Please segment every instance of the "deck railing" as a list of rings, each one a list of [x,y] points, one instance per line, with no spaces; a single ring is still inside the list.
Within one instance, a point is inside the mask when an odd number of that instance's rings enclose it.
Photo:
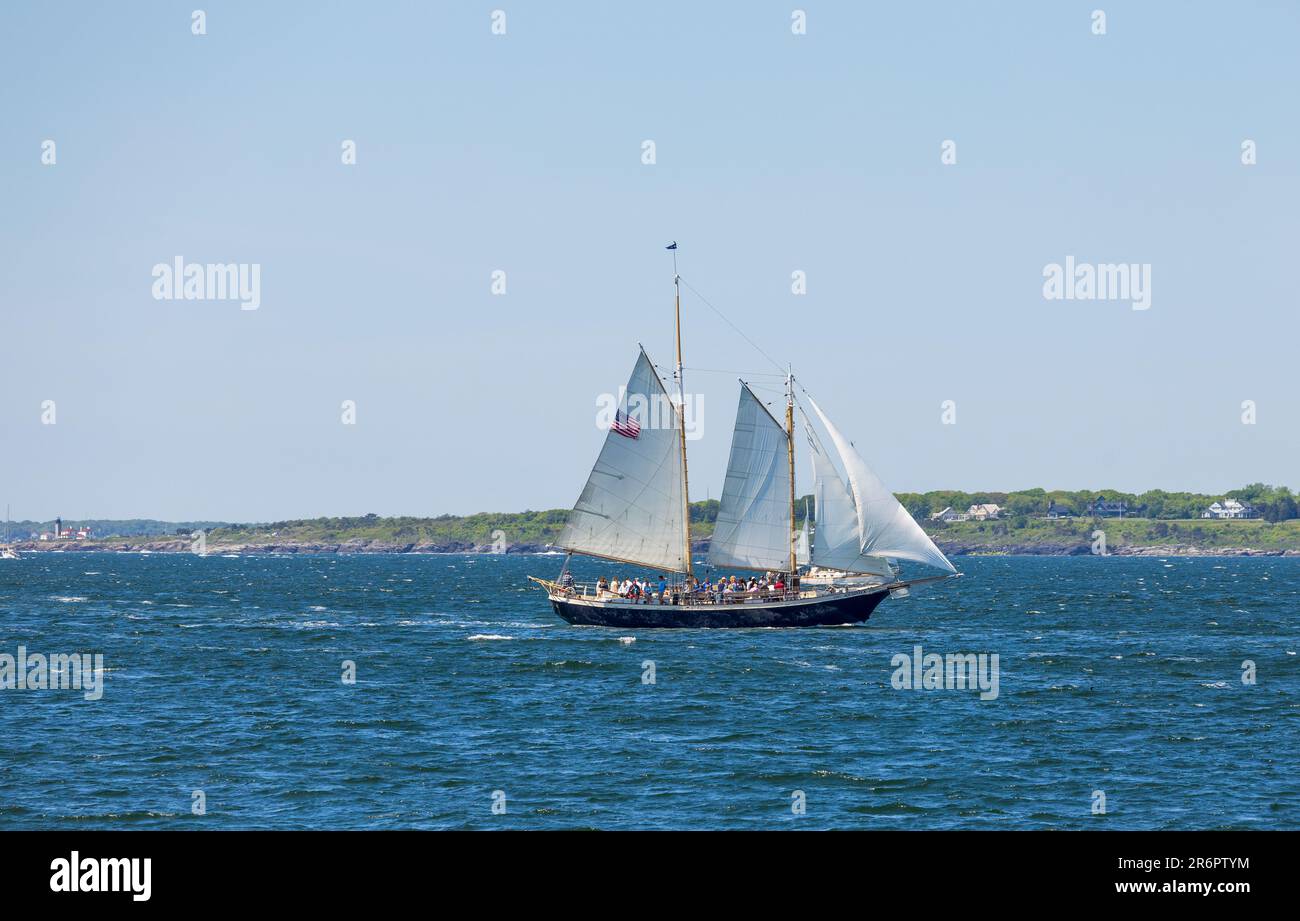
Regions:
[[[686,606],[726,604],[742,604],[748,602],[761,602],[770,603],[795,599],[809,594],[792,588],[779,591],[768,589],[749,591],[722,592],[712,589],[708,591],[687,591],[681,586],[669,586],[661,600],[657,591],[647,592],[637,597],[629,597],[621,593],[617,595],[607,590],[599,591],[597,584],[585,582],[575,582],[567,586],[556,584],[556,588],[564,594],[595,600],[619,601],[636,604],[676,604]]]

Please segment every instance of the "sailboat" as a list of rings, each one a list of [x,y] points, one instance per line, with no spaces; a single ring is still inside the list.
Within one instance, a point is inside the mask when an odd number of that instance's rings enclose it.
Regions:
[[[10,510],[7,504],[6,509],[5,532],[5,539],[6,543],[0,543],[0,560],[15,560],[20,558],[17,552],[8,542],[10,538],[9,532],[10,528]]]
[[[906,596],[911,586],[953,578],[960,574],[811,397],[807,399],[830,444],[823,442],[798,401],[813,461],[815,528],[797,524],[795,480],[795,378],[790,370],[785,375],[785,421],[780,421],[742,379],[726,477],[708,555],[708,568],[728,574],[738,571],[765,573],[761,589],[721,592],[710,578],[697,579],[692,553],[681,333],[681,278],[674,267],[676,352],[674,400],[642,347],[590,476],[553,547],[567,554],[558,580],[527,577],[545,590],[557,616],[572,624],[635,628],[736,628],[829,626],[865,622],[884,598]],[[611,592],[604,584],[577,583],[567,569],[573,553],[637,566],[628,575],[671,574],[662,593],[651,590],[633,598]],[[904,580],[895,561],[908,561],[939,570],[940,574]],[[843,576],[801,582],[802,565]]]

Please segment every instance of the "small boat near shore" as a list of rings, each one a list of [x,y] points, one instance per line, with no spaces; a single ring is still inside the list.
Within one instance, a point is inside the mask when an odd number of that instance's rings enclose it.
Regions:
[[[556,614],[569,623],[625,628],[733,628],[829,626],[864,622],[887,597],[905,597],[912,587],[961,575],[804,389],[811,415],[796,397],[793,370],[785,372],[784,424],[746,381],[742,380],[726,476],[707,560],[710,571],[763,573],[740,590],[697,576],[692,558],[681,325],[681,276],[677,274],[674,255],[676,336],[675,401],[643,347],[607,428],[605,443],[554,547],[567,553],[558,579],[528,578],[545,590]],[[631,598],[604,585],[576,583],[568,568],[572,553],[628,564],[662,575],[662,591],[639,589]],[[795,460],[795,409],[801,416],[812,461],[816,527],[810,529],[807,510],[801,530],[796,517]],[[940,575],[901,579],[898,560],[939,569]]]
[[[18,552],[12,545],[10,535],[10,508],[6,505],[5,534],[5,542],[0,544],[0,560],[15,560],[20,559]]]

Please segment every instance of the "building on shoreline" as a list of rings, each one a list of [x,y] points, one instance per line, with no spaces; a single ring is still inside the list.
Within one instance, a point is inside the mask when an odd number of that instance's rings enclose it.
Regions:
[[[1243,503],[1235,499],[1229,498],[1212,503],[1202,514],[1201,519],[1253,519],[1259,517],[1259,512],[1248,503]]]
[[[933,513],[929,516],[929,520],[933,521],[952,522],[966,520],[966,516],[958,513],[950,507],[946,507],[942,511]]]
[[[1123,518],[1128,512],[1128,505],[1122,500],[1109,500],[1100,495],[1086,507],[1086,513],[1095,517],[1114,517]]]
[[[53,532],[42,532],[38,535],[33,535],[38,541],[80,540],[90,539],[91,533],[91,528],[84,526],[75,529],[64,527],[61,517],[55,519],[55,527]]]

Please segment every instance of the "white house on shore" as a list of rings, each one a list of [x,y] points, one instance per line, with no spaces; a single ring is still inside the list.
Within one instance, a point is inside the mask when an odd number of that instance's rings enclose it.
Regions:
[[[978,504],[970,506],[967,513],[967,517],[972,520],[997,520],[1001,515],[1002,511],[999,505],[993,504]]]
[[[932,521],[938,521],[949,522],[966,520],[966,516],[956,512],[951,507],[947,507],[939,512],[932,513],[928,518]]]
[[[1204,519],[1251,519],[1260,517],[1258,511],[1248,503],[1242,503],[1237,500],[1228,498],[1214,503],[1200,516]]]

